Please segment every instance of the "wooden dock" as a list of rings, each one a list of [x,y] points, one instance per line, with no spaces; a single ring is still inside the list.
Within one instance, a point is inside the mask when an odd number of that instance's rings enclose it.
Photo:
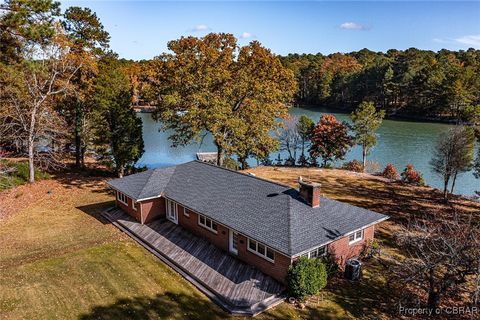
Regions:
[[[106,218],[130,236],[173,268],[223,308],[234,315],[253,316],[284,301],[283,292],[285,288],[274,279],[264,274],[255,268],[233,257],[205,240],[190,233],[181,227],[169,221],[154,221],[146,225],[140,224],[120,209],[114,208],[102,213]]]

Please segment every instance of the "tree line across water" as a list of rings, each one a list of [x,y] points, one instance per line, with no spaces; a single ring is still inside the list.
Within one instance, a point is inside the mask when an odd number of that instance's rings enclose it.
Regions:
[[[351,171],[364,172],[367,168],[367,157],[376,143],[376,132],[380,126],[385,115],[384,111],[376,108],[373,102],[364,101],[349,115],[353,123],[340,122],[332,115],[324,114],[316,125],[308,116],[291,117],[284,122],[279,134],[280,149],[289,155],[283,162],[279,154],[276,164],[291,166],[319,166],[318,159],[322,160],[321,167],[329,167],[333,161],[343,160],[352,146],[359,145],[362,150],[362,161],[354,160],[344,164],[343,168]],[[473,173],[475,177],[480,178],[480,154],[475,160],[475,135],[480,136],[479,128],[460,125],[457,125],[440,136],[434,149],[434,153],[430,163],[431,170],[442,178],[444,183],[443,188],[444,199],[448,201],[448,189],[451,185],[450,193],[454,192],[455,183],[458,175],[474,169]],[[421,173],[417,172],[412,164],[408,164],[400,176],[393,164],[387,164],[381,175],[391,180],[402,180],[403,182],[421,185],[425,184]],[[266,165],[273,165],[272,161],[268,157],[261,162]],[[370,165],[370,172],[378,173],[380,168]],[[244,170],[247,163],[241,163]]]
[[[386,111],[387,115],[413,118],[458,121],[470,121],[476,105],[480,104],[480,51],[473,49],[454,51],[444,49],[436,52],[411,48],[404,51],[392,49],[385,52],[375,52],[365,49],[356,52],[331,54],[326,56],[321,54],[290,54],[281,58],[284,65],[294,71],[298,84],[298,89],[295,96],[297,104],[325,105],[352,111],[362,101],[367,100],[375,102],[376,106]]]

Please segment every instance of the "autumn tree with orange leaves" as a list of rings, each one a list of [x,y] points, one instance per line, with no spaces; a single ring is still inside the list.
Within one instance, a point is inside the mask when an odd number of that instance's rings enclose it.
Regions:
[[[338,122],[334,115],[327,114],[322,116],[313,131],[311,140],[310,155],[313,158],[322,157],[322,167],[326,167],[329,163],[338,159],[343,160],[353,143],[351,137],[348,132],[348,125],[345,123]]]
[[[240,46],[233,34],[219,33],[211,33],[201,38],[193,37],[184,37],[169,42],[168,47],[171,52],[157,57],[151,64],[152,75],[149,80],[156,97],[156,109],[152,115],[155,120],[161,120],[165,130],[170,129],[172,133],[169,138],[174,146],[182,146],[196,140],[201,141],[206,132],[210,133],[217,150],[217,164],[222,165],[224,158],[237,154],[243,164],[249,156],[263,158],[278,147],[278,141],[270,134],[281,126],[278,120],[288,117],[288,109],[297,88],[293,73],[282,65],[278,57],[257,41],[252,41],[248,45]]]

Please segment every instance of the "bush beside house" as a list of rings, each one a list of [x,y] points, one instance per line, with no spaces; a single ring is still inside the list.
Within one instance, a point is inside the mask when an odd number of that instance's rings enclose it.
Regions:
[[[304,300],[308,296],[316,294],[327,285],[327,272],[325,263],[320,259],[309,259],[305,257],[301,257],[290,266],[287,275],[287,284],[290,295],[300,300]]]

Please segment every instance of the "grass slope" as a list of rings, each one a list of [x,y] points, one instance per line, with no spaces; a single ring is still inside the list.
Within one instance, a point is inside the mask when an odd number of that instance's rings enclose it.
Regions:
[[[113,197],[106,190],[103,178],[90,178],[71,174],[35,184],[18,187],[0,194],[0,208],[8,202],[9,214],[0,217],[0,319],[224,319],[228,316],[189,283],[125,235],[102,219],[99,213],[112,204]],[[384,182],[380,179],[335,170],[258,168],[250,171],[259,176],[277,180],[294,186],[299,175],[322,182],[325,195],[391,215],[392,221],[385,222],[376,234],[383,241],[386,255],[392,257],[401,256],[391,239],[396,227],[395,222],[420,212],[440,214],[452,208],[439,203],[436,194],[425,188],[412,188]],[[309,301],[303,311],[285,303],[255,318],[257,319],[365,319],[374,317],[379,319],[396,318],[390,306],[396,291],[385,277],[387,273],[383,261],[367,262],[363,282],[352,284],[340,279],[334,279],[323,293]],[[459,210],[479,210],[480,206],[458,198],[450,205]]]
[[[181,319],[219,319],[226,315],[206,297],[180,276],[115,228],[100,218],[99,212],[113,204],[112,198],[104,189],[104,183],[97,179],[60,179],[35,202],[25,209],[0,222],[0,319],[139,319],[158,318]]]

